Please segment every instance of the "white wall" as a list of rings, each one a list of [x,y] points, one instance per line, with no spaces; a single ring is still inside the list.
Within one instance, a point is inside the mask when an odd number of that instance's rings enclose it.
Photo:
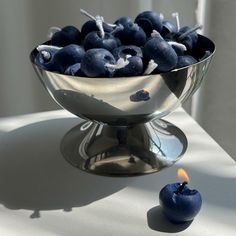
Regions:
[[[32,78],[32,72],[30,67],[28,58],[29,50],[33,45],[30,32],[29,24],[30,20],[28,12],[29,12],[29,1],[13,1],[1,0],[0,3],[0,55],[0,69],[1,73],[0,82],[0,116],[36,111],[38,107],[37,100],[35,93],[37,91],[34,78]]]
[[[212,64],[206,79],[205,81],[204,96],[202,107],[201,119],[200,123],[206,130],[209,134],[213,136],[216,141],[236,160],[236,146],[235,142],[236,138],[236,77],[235,73],[236,65],[236,45],[235,41],[236,35],[236,29],[235,25],[236,19],[236,1],[228,0],[211,0],[208,2],[210,7],[208,14],[208,32],[206,32],[209,37],[213,39],[216,45],[216,53]]]

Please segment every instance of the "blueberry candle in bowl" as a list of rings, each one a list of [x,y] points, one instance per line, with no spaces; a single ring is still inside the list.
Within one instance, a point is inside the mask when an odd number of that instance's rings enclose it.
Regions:
[[[200,194],[197,190],[188,188],[189,178],[187,174],[181,167],[178,171],[178,177],[184,181],[181,183],[176,183],[168,184],[162,188],[159,194],[159,199],[162,210],[164,214],[171,222],[176,223],[182,223],[192,221],[197,214],[200,210],[202,203],[202,199]]]

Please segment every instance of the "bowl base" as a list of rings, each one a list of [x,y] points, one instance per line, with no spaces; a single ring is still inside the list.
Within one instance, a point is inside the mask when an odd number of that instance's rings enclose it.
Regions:
[[[94,174],[106,176],[134,176],[154,173],[172,165],[184,154],[187,148],[187,139],[184,133],[176,126],[162,119],[156,119],[147,123],[124,127],[125,126],[110,126],[106,124],[101,124],[94,122],[86,121],[71,129],[63,138],[61,144],[61,151],[65,159],[74,166],[84,171]]]

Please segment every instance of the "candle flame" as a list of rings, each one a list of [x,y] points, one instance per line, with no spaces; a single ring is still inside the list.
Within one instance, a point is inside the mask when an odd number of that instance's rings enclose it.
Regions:
[[[179,168],[177,173],[178,177],[179,178],[183,181],[189,182],[190,179],[187,173],[183,168]]]

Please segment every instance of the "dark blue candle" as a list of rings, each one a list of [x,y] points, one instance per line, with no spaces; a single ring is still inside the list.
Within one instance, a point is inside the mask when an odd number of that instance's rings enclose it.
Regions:
[[[197,190],[193,189],[193,190],[189,189],[185,180],[183,183],[178,183],[168,184],[164,187],[162,189],[159,194],[159,199],[160,205],[164,214],[171,222],[176,223],[182,223],[190,221],[192,221],[196,215],[197,215],[200,210],[202,203],[202,199],[200,194]]]
[[[145,101],[150,99],[149,93],[147,89],[144,88],[144,89],[137,91],[135,95],[136,95],[137,100],[141,101]]]

